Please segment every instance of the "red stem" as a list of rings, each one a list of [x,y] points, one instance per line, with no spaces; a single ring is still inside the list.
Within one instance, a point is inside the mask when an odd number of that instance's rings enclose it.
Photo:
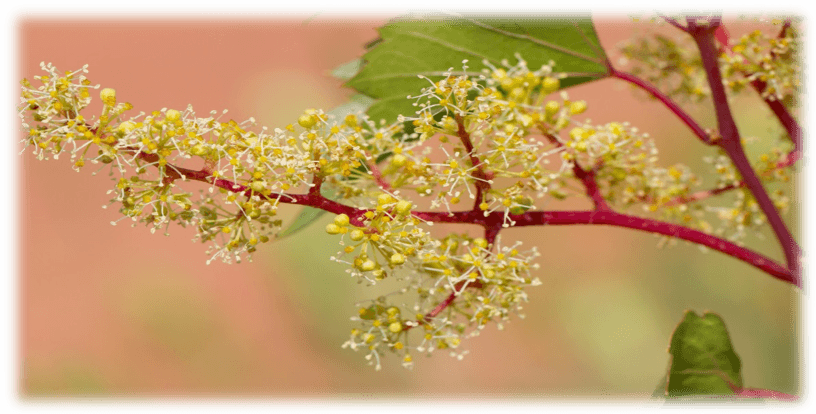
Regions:
[[[595,178],[596,167],[588,171],[584,170],[576,161],[573,161],[573,174],[581,181],[585,188],[585,192],[590,199],[592,200],[595,210],[612,210],[601,193],[600,189]],[[552,143],[563,148],[563,144],[553,135],[546,132],[548,128],[539,127],[543,135]]]
[[[474,153],[474,148],[469,134],[465,128],[464,121],[460,115],[456,115],[455,117],[458,127],[457,134],[466,150],[468,154],[472,166],[476,168],[472,176],[476,178],[475,183],[477,192],[475,198],[473,209],[476,210],[480,210],[479,206],[482,202],[484,198],[484,193],[490,190],[491,186],[489,182],[491,178],[484,170],[483,166],[479,158]]]
[[[710,197],[714,196],[739,188],[744,187],[744,182],[739,182],[736,184],[730,184],[720,188],[696,192],[688,196],[679,197],[664,204],[664,206],[672,206],[680,204],[686,204],[692,202],[700,201]]]
[[[798,159],[801,155],[802,135],[801,129],[798,123],[793,117],[781,101],[767,97],[763,99],[782,125],[785,129],[787,133],[794,145],[792,153],[796,153],[795,157]],[[751,84],[758,93],[760,93],[765,89],[766,84],[758,79],[751,82]]]
[[[711,248],[750,264],[776,278],[801,287],[801,282],[796,274],[770,259],[758,253],[740,246],[718,237],[675,224],[604,210],[592,211],[546,211],[542,212],[530,211],[520,215],[510,215],[516,223],[514,227],[525,226],[556,225],[607,225],[627,228],[659,234],[684,240]],[[428,222],[471,224],[482,226],[489,241],[494,241],[504,222],[504,213],[494,212],[485,216],[481,210],[469,210],[451,213],[445,212],[412,212],[414,216]],[[326,198],[318,192],[312,192],[308,194],[270,194],[263,197],[284,203],[305,205],[337,214],[347,214],[350,218],[353,225],[362,226],[367,209],[357,209]],[[180,167],[171,167],[169,163],[166,171],[170,176],[208,183],[223,189],[248,196],[253,195],[252,189],[225,179],[213,179],[209,172],[204,169],[196,171]],[[149,162],[156,162],[159,155],[140,153],[139,158]]]
[[[781,101],[769,97],[762,98],[783,126],[794,145],[794,149],[792,153],[795,160],[801,157],[801,146],[802,134],[800,126]],[[715,34],[716,39],[720,44],[718,50],[721,53],[733,53],[728,46],[729,38],[728,33],[722,25],[716,27]],[[754,79],[751,84],[756,91],[760,96],[766,87],[766,83],[758,79]],[[784,38],[791,24],[790,20],[786,19],[777,37],[780,39]],[[742,74],[747,77],[751,75],[748,72]],[[772,57],[776,56],[772,52]]]
[[[386,191],[391,191],[392,189],[391,185],[386,181],[378,167],[376,162],[371,163],[367,162],[365,164],[366,168],[370,171],[374,180],[380,187],[382,189]]]
[[[765,399],[769,398],[787,401],[795,401],[799,399],[798,396],[767,389],[745,388],[739,388],[734,390],[735,395],[740,398],[761,398]]]
[[[713,19],[708,25],[698,26],[694,20],[689,20],[690,33],[697,44],[710,87],[717,117],[718,127],[722,139],[717,142],[726,152],[741,175],[746,186],[752,194],[765,215],[784,251],[787,264],[792,273],[798,278],[799,270],[799,258],[801,251],[761,183],[745,154],[741,141],[740,135],[730,109],[724,87],[718,62],[718,54],[713,31],[719,26],[719,19]]]
[[[688,126],[697,137],[705,143],[711,145],[712,141],[708,133],[689,115],[675,102],[670,98],[664,94],[653,85],[634,75],[614,69],[610,64],[609,66],[610,76],[629,82],[637,86],[646,91],[659,100],[673,113],[683,122]]]
[[[740,246],[718,237],[696,230],[679,225],[610,211],[547,211],[545,212],[528,212],[520,216],[512,216],[516,223],[514,227],[534,225],[569,225],[580,224],[607,225],[627,228],[669,236],[705,246],[743,261],[767,273],[776,278],[801,287],[800,280],[786,268],[761,254]]]
[[[662,15],[658,15],[670,24],[675,27],[682,31],[686,32],[689,30],[684,26],[683,26],[673,18],[666,16]]]

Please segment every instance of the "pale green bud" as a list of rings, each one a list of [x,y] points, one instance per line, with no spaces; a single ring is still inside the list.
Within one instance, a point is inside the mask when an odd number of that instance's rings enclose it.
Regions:
[[[376,263],[369,259],[363,262],[360,266],[360,270],[365,271],[371,271],[375,269],[376,267]]]
[[[587,105],[585,101],[578,101],[570,104],[570,108],[569,109],[571,114],[574,115],[582,113],[587,110]]]
[[[560,104],[558,102],[554,101],[549,101],[545,106],[545,113],[547,116],[551,116],[558,112],[560,108]]]
[[[560,81],[556,78],[550,77],[545,77],[542,83],[542,92],[546,94],[553,92],[559,89],[560,85]]]
[[[169,109],[168,111],[167,109],[165,116],[166,120],[171,122],[175,122],[181,119],[181,113],[178,111],[173,109]]]
[[[396,205],[396,209],[397,213],[405,215],[406,214],[410,213],[411,209],[412,209],[413,205],[411,201],[404,200],[400,200]]]
[[[389,262],[393,265],[400,265],[404,263],[405,262],[405,258],[402,254],[398,253],[394,253],[390,258]]]
[[[103,102],[106,106],[114,106],[116,103],[116,91],[111,88],[105,88],[100,91],[100,97]]]
[[[348,225],[350,221],[349,216],[345,214],[338,214],[334,219],[334,223],[339,226],[343,227]]]
[[[363,239],[365,237],[365,233],[362,230],[356,229],[352,231],[351,231],[349,235],[352,241],[359,241]]]

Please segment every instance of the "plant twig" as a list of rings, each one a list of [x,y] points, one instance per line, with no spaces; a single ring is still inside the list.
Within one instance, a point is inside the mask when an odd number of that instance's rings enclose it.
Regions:
[[[712,145],[713,141],[708,133],[687,113],[675,102],[670,98],[664,94],[653,85],[634,75],[614,69],[610,64],[609,66],[610,76],[629,82],[639,87],[649,93],[660,101],[685,124],[689,127],[696,136],[702,141],[707,144]]]
[[[676,224],[604,210],[592,210],[588,211],[529,211],[519,215],[511,215],[516,227],[525,226],[564,225],[606,225],[644,231],[676,238],[705,246],[745,262],[778,279],[801,287],[801,281],[797,274],[761,254],[712,235]],[[168,170],[187,180],[198,181],[211,184],[217,187],[247,196],[256,195],[283,203],[305,205],[336,214],[347,214],[354,226],[363,226],[367,209],[360,209],[342,204],[324,197],[320,193],[298,194],[259,194],[244,185],[220,178],[213,179],[211,172],[206,170],[192,170],[167,164]],[[415,217],[427,222],[470,224],[482,226],[489,241],[494,241],[497,234],[502,230],[505,216],[503,212],[492,212],[485,216],[482,210],[469,210],[450,213],[446,212],[411,212]],[[157,154],[138,153],[138,157],[149,162],[155,162],[159,159]]]
[[[698,47],[711,91],[717,117],[718,128],[722,139],[717,142],[726,152],[741,175],[746,186],[751,192],[765,215],[783,249],[788,267],[798,278],[799,270],[799,258],[801,251],[761,183],[745,154],[741,141],[740,135],[729,106],[718,63],[718,55],[713,32],[719,25],[719,20],[714,18],[710,24],[700,26],[690,19],[689,24],[690,32]]]
[[[463,118],[458,113],[455,117],[458,127],[457,134],[466,150],[472,165],[475,169],[473,175],[477,192],[475,198],[473,209],[480,210],[479,205],[483,202],[484,196],[491,188],[490,182],[492,177],[485,172],[482,162],[475,154],[474,147],[469,134],[466,130]]]
[[[658,14],[660,17],[673,26],[685,32],[688,32],[688,28],[680,24],[676,19],[666,16]]]
[[[595,169],[594,167],[588,171],[584,169],[575,161],[573,161],[572,166],[573,173],[582,183],[585,188],[585,191],[588,197],[592,200],[595,210],[611,211],[611,208],[602,194],[595,178]],[[559,147],[563,147],[563,145],[556,137],[551,134],[546,132],[547,128],[543,127],[539,127],[540,130],[545,137],[552,143]]]
[[[793,153],[797,153],[793,156],[797,159],[801,157],[801,147],[802,133],[799,125],[782,102],[777,99],[768,96],[762,98],[783,126],[794,145]],[[716,38],[720,45],[718,49],[723,53],[733,54],[732,50],[728,47],[728,34],[723,26],[718,26],[715,32]],[[767,85],[766,83],[759,79],[755,79],[751,81],[751,85],[757,93],[761,96]],[[781,39],[785,37],[791,23],[790,19],[786,19],[777,37]],[[743,72],[743,76],[750,77],[752,74]],[[776,55],[771,51],[772,57]]]

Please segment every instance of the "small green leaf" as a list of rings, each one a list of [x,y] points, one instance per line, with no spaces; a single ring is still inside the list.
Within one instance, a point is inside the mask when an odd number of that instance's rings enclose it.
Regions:
[[[331,75],[336,78],[343,80],[348,80],[355,76],[360,70],[363,64],[363,60],[359,58],[350,61],[345,63],[332,70]]]
[[[381,40],[373,43],[363,58],[366,62],[361,71],[348,82],[349,86],[364,94],[377,99],[367,112],[372,119],[383,119],[392,123],[399,114],[411,116],[418,110],[406,96],[419,94],[421,88],[428,86],[428,81],[417,77],[422,75],[434,80],[444,78],[443,73],[453,67],[454,73],[461,73],[464,59],[468,60],[467,74],[479,76],[486,60],[495,67],[502,67],[502,59],[515,64],[515,54],[519,53],[533,71],[552,61],[556,62],[553,70],[569,74],[567,79],[562,79],[561,86],[566,87],[604,78],[608,73],[605,54],[599,42],[591,20],[587,17],[555,17],[504,19],[464,16],[414,15],[399,19],[379,28]]]
[[[667,397],[714,394],[733,395],[734,389],[742,388],[741,363],[733,348],[723,320],[719,315],[707,312],[701,317],[687,310],[685,316],[673,333],[669,351],[672,356],[667,388]]]
[[[304,229],[323,215],[327,211],[311,207],[303,207],[297,218],[285,229],[279,232],[274,238],[278,240],[291,235]],[[321,187],[321,194],[325,197],[331,199],[336,195],[334,189],[325,185]]]
[[[666,397],[667,377],[663,376],[653,392],[651,396],[652,399],[665,399]]]
[[[354,94],[349,100],[349,101],[335,108],[327,113],[328,115],[332,115],[335,120],[342,120],[346,115],[353,114],[360,114],[365,113],[368,108],[374,103],[374,99],[361,94]]]

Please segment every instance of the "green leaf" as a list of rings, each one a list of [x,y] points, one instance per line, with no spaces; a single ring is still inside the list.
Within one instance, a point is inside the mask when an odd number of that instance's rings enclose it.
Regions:
[[[567,73],[569,77],[561,81],[562,88],[604,78],[609,74],[605,65],[606,58],[591,21],[587,16],[575,17],[551,17],[516,19],[503,19],[466,16],[413,15],[399,19],[379,28],[380,41],[374,42],[363,57],[366,62],[361,71],[348,82],[349,86],[366,95],[378,99],[368,110],[368,116],[376,120],[381,118],[393,123],[399,114],[412,116],[417,109],[406,96],[419,94],[421,88],[428,86],[428,81],[417,77],[421,74],[433,80],[444,78],[443,73],[453,67],[454,73],[462,73],[462,61],[467,59],[468,73],[479,76],[486,60],[496,67],[502,67],[502,59],[515,64],[515,54],[519,53],[533,71],[552,61],[556,62],[553,71]]]
[[[655,388],[651,396],[652,399],[666,399],[666,393],[668,381],[668,375],[663,375],[657,386]]]
[[[762,398],[736,398],[735,390],[742,388],[742,365],[732,345],[723,320],[719,315],[707,312],[701,317],[691,311],[686,311],[686,315],[674,331],[669,348],[672,359],[669,371],[666,400],[659,408],[664,409],[687,408],[734,408],[757,409],[766,408],[767,404]]]
[[[291,235],[302,230],[315,221],[327,211],[311,207],[303,207],[297,218],[285,229],[276,234],[275,239],[278,240]],[[321,194],[325,197],[331,199],[337,194],[334,189],[325,185],[321,187]]]
[[[359,58],[345,63],[332,70],[331,75],[336,78],[343,80],[348,80],[355,76],[360,70],[363,64],[363,60]]]
[[[374,103],[374,99],[361,94],[354,94],[349,100],[349,101],[326,113],[331,116],[332,116],[337,120],[341,120],[346,116],[350,114],[360,114],[365,113],[368,108]]]
[[[310,207],[303,207],[297,218],[293,221],[291,225],[277,234],[274,239],[280,239],[289,236],[306,228],[310,224],[317,220],[321,216],[326,212],[326,211]]]
[[[735,389],[742,388],[741,363],[733,348],[723,320],[719,315],[707,312],[701,317],[691,311],[686,311],[685,316],[673,333],[669,351],[672,356],[667,388],[667,397],[675,397],[712,394],[733,395]]]

